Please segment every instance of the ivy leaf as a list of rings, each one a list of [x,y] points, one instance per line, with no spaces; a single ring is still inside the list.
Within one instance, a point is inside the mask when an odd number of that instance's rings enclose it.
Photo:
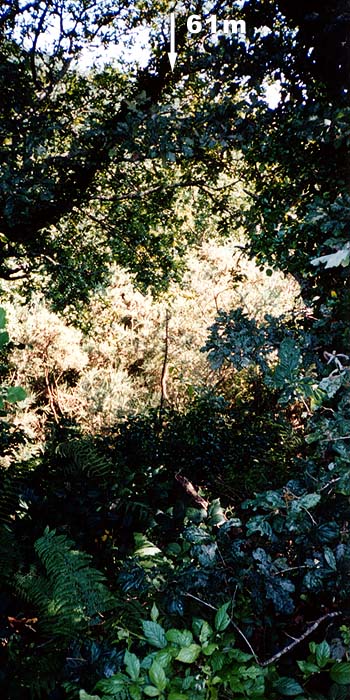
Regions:
[[[266,535],[268,537],[272,537],[273,533],[272,527],[266,520],[266,515],[258,515],[249,519],[246,526],[247,528],[247,534],[248,536],[255,532],[259,532],[263,535]]]
[[[330,676],[332,680],[340,685],[345,685],[350,684],[350,662],[341,662],[339,663],[335,663],[330,670]]]
[[[227,610],[230,605],[230,603],[225,603],[227,604],[222,605],[217,612],[215,618],[215,628],[217,632],[223,631],[227,628],[230,623],[230,618],[227,613]]]
[[[184,536],[186,540],[192,544],[199,544],[210,541],[211,537],[208,532],[201,528],[192,525],[184,528]]]
[[[303,693],[303,689],[298,682],[291,678],[285,677],[280,677],[274,684],[274,688],[283,695],[290,697],[297,696]]]
[[[339,535],[339,525],[335,522],[329,522],[319,526],[316,532],[319,542],[324,544],[329,543],[335,540]]]
[[[337,566],[335,557],[332,551],[329,547],[324,547],[324,554],[325,560],[328,565],[333,571],[337,571]]]
[[[193,663],[198,657],[201,651],[201,647],[196,644],[192,644],[189,646],[181,649],[175,659],[184,663]]]
[[[339,493],[343,495],[348,496],[350,495],[350,476],[349,472],[345,472],[342,476],[339,481],[336,488],[337,493]]]
[[[149,676],[151,681],[156,687],[159,691],[163,691],[165,688],[167,683],[166,676],[164,670],[160,664],[155,660],[149,670]]]
[[[194,545],[192,551],[193,555],[197,558],[199,563],[204,567],[214,566],[216,562],[217,544],[214,542],[208,544]]]
[[[136,655],[126,650],[124,657],[124,662],[126,666],[126,670],[132,681],[137,681],[140,673],[140,663]]]
[[[299,511],[302,509],[306,509],[308,510],[314,507],[318,504],[321,499],[320,495],[316,493],[310,493],[312,494],[307,494],[292,502],[291,506],[292,510]]]
[[[164,629],[157,622],[147,621],[142,621],[142,626],[144,634],[148,642],[153,646],[162,649],[167,646],[167,642]]]
[[[336,376],[331,376],[323,378],[319,384],[319,388],[324,391],[325,391],[328,397],[331,398],[335,395],[344,382],[342,375],[334,375]]]

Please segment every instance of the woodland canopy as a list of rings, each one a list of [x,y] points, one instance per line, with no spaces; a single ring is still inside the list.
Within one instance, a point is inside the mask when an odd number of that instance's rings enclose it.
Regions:
[[[350,160],[350,1],[249,0],[235,3],[195,2],[119,2],[115,0],[7,0],[0,3],[0,275],[2,299],[0,313],[1,388],[0,525],[0,685],[4,697],[94,700],[155,697],[166,700],[282,700],[345,700],[350,694],[349,541],[350,315],[349,266]],[[210,35],[213,15],[221,28],[225,19],[245,20],[246,38],[228,31]],[[176,16],[176,62],[172,71],[169,60],[169,15]],[[137,45],[147,30],[149,41],[146,61],[136,64]],[[200,16],[202,31],[189,33],[188,17]],[[270,105],[269,85],[279,92],[278,104]],[[198,326],[198,308],[207,324]]]

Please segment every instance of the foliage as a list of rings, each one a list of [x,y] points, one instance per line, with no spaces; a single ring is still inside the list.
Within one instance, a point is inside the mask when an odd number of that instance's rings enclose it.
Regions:
[[[155,407],[160,403],[161,375],[165,349],[165,317],[170,313],[166,380],[167,404],[182,410],[198,387],[211,385],[223,379],[212,373],[206,357],[197,352],[206,340],[208,325],[214,321],[218,306],[229,309],[244,298],[246,309],[258,316],[277,308],[282,311],[289,309],[297,290],[291,279],[287,282],[276,272],[270,279],[241,253],[237,254],[234,240],[226,245],[204,244],[196,252],[186,255],[188,270],[179,284],[171,284],[167,295],[155,301],[149,293],[144,295],[133,288],[133,277],[120,269],[115,270],[113,284],[106,294],[96,295],[80,317],[80,325],[86,332],[76,329],[49,310],[36,298],[28,307],[21,304],[19,295],[7,290],[8,325],[15,344],[10,353],[11,366],[17,382],[26,386],[28,398],[23,411],[17,411],[16,422],[37,439],[43,436],[46,423],[63,418],[76,421],[83,429],[92,433],[110,427],[123,416],[142,412],[146,406]]]
[[[213,294],[217,318],[204,314],[211,331],[205,346],[213,365],[204,382],[213,381],[211,390],[197,390],[193,376],[171,360],[186,388],[166,398],[164,335],[154,321],[148,334],[158,335],[158,348],[147,355],[137,315],[121,313],[122,303],[102,321],[99,342],[108,340],[103,357],[114,355],[108,372],[119,372],[114,383],[130,392],[123,406],[130,405],[135,387],[127,368],[146,371],[143,397],[158,394],[149,411],[125,418],[103,403],[111,388],[101,351],[95,374],[81,393],[77,391],[88,352],[80,335],[62,327],[44,328],[55,318],[44,311],[35,355],[29,346],[35,333],[29,332],[24,342],[34,367],[21,370],[40,397],[35,408],[54,419],[32,453],[12,449],[16,430],[4,422],[0,504],[1,620],[1,683],[8,698],[34,698],[165,697],[169,700],[228,697],[342,699],[349,695],[348,601],[349,597],[349,256],[347,231],[349,208],[349,126],[348,18],[342,0],[304,4],[281,0],[219,6],[236,17],[242,9],[248,28],[248,42],[229,36],[198,38],[187,33],[187,14],[201,11],[203,24],[218,6],[184,0],[177,14],[178,65],[171,72],[167,55],[167,3],[92,2],[44,2],[36,0],[28,4],[4,2],[0,12],[1,39],[0,272],[3,279],[18,282],[22,295],[43,294],[70,318],[98,333],[102,295],[87,319],[86,305],[95,290],[108,283],[118,262],[129,270],[141,290],[166,291],[175,308],[178,292],[168,284],[183,275],[186,247],[245,228],[240,244],[274,280],[272,269],[294,276],[300,286],[303,305],[288,313],[246,305],[241,270],[235,270],[231,280],[241,304],[219,303],[220,289]],[[79,53],[97,40],[108,44],[146,21],[151,28],[148,66],[136,69],[122,61],[81,71]],[[2,412],[25,395],[12,385],[20,361],[8,359],[9,341],[1,309]],[[107,419],[99,436],[96,422],[88,437],[79,427],[79,403],[86,424],[95,410],[84,405],[86,395]],[[60,379],[75,401],[72,411],[59,410],[57,385]],[[280,101],[273,110],[265,99],[266,82],[280,82]],[[119,324],[117,351],[107,324]],[[166,342],[171,347],[173,327],[168,322]],[[130,345],[119,364],[125,338]],[[113,308],[113,294],[104,303]],[[124,336],[120,326],[128,315]]]
[[[280,676],[273,665],[265,666],[259,663],[251,654],[241,651],[236,645],[235,635],[228,630],[231,620],[227,612],[230,603],[226,603],[218,609],[212,627],[205,619],[193,618],[192,629],[165,628],[157,622],[159,613],[155,605],[152,609],[152,620],[144,620],[142,624],[143,634],[148,647],[146,655],[141,656],[126,650],[124,656],[125,670],[114,675],[108,679],[99,681],[92,692],[100,694],[90,695],[81,689],[79,695],[80,700],[119,698],[165,697],[169,700],[182,700],[187,697],[196,700],[218,697],[224,692],[226,697],[233,697],[276,700],[282,697],[313,698],[326,696],[310,694],[306,688],[308,678],[316,674],[324,674],[323,682],[327,679],[326,672],[332,682],[331,697],[345,697],[349,686],[350,666],[347,662],[339,663],[331,654],[331,649],[327,642],[309,644],[310,654],[307,661],[297,662],[304,675],[303,685],[289,676]]]
[[[222,633],[231,622],[227,613],[228,603],[217,611],[213,628],[204,619],[194,618],[192,630],[172,628],[166,629],[159,624],[157,606],[152,607],[152,620],[143,620],[142,625],[143,633],[148,649],[142,658],[126,649],[124,657],[125,671],[98,682],[93,692],[101,693],[103,698],[116,697],[138,698],[149,697],[171,698],[175,699],[190,698],[197,699],[215,697],[222,691],[226,691],[229,697],[239,693],[244,697],[265,698],[265,678],[271,674],[254,663],[252,656],[239,650],[235,645],[234,634]],[[86,697],[80,691],[80,698]]]
[[[15,404],[26,399],[26,393],[22,387],[18,386],[4,386],[2,383],[0,391],[0,415],[4,417],[8,412],[11,404]],[[1,368],[1,376],[3,377],[7,372],[7,368],[6,363],[8,356],[9,335],[6,329],[6,313],[4,308],[0,308],[0,346]]]

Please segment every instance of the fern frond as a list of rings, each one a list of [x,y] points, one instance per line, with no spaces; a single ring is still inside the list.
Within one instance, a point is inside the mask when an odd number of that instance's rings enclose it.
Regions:
[[[57,449],[57,454],[65,460],[62,466],[64,474],[68,476],[75,475],[84,475],[94,479],[103,480],[107,479],[112,469],[112,465],[109,459],[99,453],[99,452],[90,440],[75,439],[61,444]]]
[[[49,582],[45,579],[37,574],[36,570],[32,569],[28,574],[16,574],[14,578],[14,586],[17,593],[22,599],[34,606],[36,611],[40,614],[45,612],[48,606],[51,596]]]
[[[72,628],[86,624],[94,624],[94,618],[98,615],[111,609],[115,606],[114,598],[106,587],[104,575],[90,565],[92,557],[85,553],[72,548],[75,544],[64,535],[57,535],[55,531],[50,531],[46,529],[43,536],[35,543],[35,548],[39,557],[44,565],[52,588],[52,598],[47,610],[49,617],[60,617],[64,623],[69,620]]]
[[[41,633],[46,634],[53,638],[57,637],[71,639],[81,634],[84,630],[100,621],[101,614],[116,607],[116,601],[106,586],[104,575],[90,565],[92,557],[86,553],[73,549],[74,543],[64,535],[57,535],[55,531],[50,531],[47,527],[43,536],[36,541],[35,549],[47,572],[47,576],[41,575],[33,568],[28,574],[16,574],[15,579],[15,589],[20,596],[34,607],[33,613],[38,616],[38,623]]]

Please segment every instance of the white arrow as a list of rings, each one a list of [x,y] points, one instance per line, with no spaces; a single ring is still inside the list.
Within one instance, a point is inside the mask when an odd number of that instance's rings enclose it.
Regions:
[[[177,58],[177,54],[175,50],[175,14],[174,12],[170,14],[170,51],[168,54],[169,59],[172,71],[174,70],[175,63]]]

